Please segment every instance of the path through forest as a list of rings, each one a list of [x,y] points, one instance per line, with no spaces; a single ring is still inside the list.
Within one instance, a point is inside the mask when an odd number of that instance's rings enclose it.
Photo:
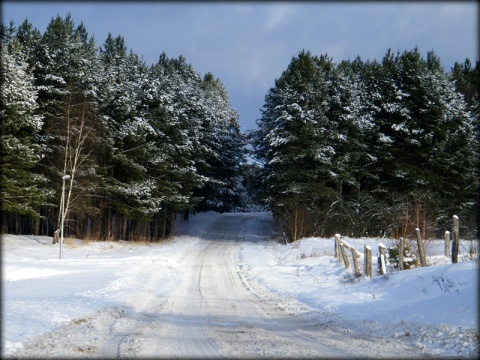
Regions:
[[[331,321],[293,299],[286,299],[268,291],[250,276],[240,261],[239,252],[240,245],[249,242],[258,246],[268,246],[274,242],[271,238],[271,223],[261,214],[227,214],[216,218],[206,227],[207,231],[198,235],[200,240],[185,244],[180,251],[172,252],[169,256],[168,268],[180,273],[174,290],[162,296],[154,295],[154,289],[162,286],[161,267],[154,271],[141,262],[129,272],[142,275],[144,284],[139,287],[132,287],[132,293],[125,305],[102,309],[93,315],[72,321],[51,332],[36,337],[27,342],[22,350],[13,356],[46,356],[127,357],[241,357],[351,357],[405,356],[409,358],[416,355],[407,344],[400,341],[383,341],[328,326]]]

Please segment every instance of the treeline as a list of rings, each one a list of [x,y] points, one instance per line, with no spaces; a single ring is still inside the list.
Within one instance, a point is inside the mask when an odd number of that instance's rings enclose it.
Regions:
[[[307,236],[330,236],[337,232],[347,235],[359,236],[384,234],[395,237],[411,236],[418,226],[425,237],[440,236],[449,228],[453,213],[461,217],[464,237],[469,238],[478,223],[479,177],[479,120],[480,64],[473,68],[468,58],[463,64],[457,63],[449,74],[444,70],[438,57],[432,50],[424,59],[416,47],[415,50],[393,53],[390,49],[381,61],[364,61],[360,58],[336,63],[327,55],[316,56],[304,51],[295,56],[267,94],[257,129],[249,134],[253,147],[253,154],[263,166],[258,178],[261,187],[256,196],[268,204],[292,241]]]
[[[1,149],[2,233],[51,235],[59,228],[62,176],[69,175],[65,188],[66,234],[82,238],[140,240],[157,240],[170,235],[174,213],[181,211],[232,211],[241,205],[241,166],[244,159],[244,140],[239,130],[238,113],[231,107],[227,92],[221,82],[209,72],[202,78],[183,57],[170,58],[163,52],[157,63],[149,66],[132,51],[128,51],[122,36],[115,37],[110,34],[101,47],[82,24],[76,26],[70,16],[52,18],[43,35],[26,20],[19,27],[2,25],[1,34]]]

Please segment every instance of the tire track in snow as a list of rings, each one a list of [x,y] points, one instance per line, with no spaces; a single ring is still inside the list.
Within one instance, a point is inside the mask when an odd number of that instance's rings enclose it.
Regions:
[[[170,294],[156,295],[162,280],[161,272],[166,266],[139,267],[126,272],[132,284],[136,279],[143,279],[144,285],[136,288],[123,307],[103,309],[90,317],[70,322],[51,333],[40,336],[27,343],[24,350],[12,356],[17,357],[25,356],[122,358],[127,357],[200,357],[268,357],[272,358],[325,357],[366,357],[417,356],[402,342],[379,343],[379,339],[362,337],[343,330],[332,317],[326,317],[305,307],[294,299],[281,297],[270,292],[255,281],[239,261],[239,248],[243,241],[255,242],[262,246],[269,229],[260,225],[261,219],[244,214],[227,214],[214,222],[208,233],[201,239],[185,246],[182,252],[174,253],[168,266],[172,266],[180,273],[178,286]]]

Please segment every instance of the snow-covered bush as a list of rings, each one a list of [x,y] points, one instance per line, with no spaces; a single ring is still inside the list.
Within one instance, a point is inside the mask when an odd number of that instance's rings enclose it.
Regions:
[[[403,257],[403,269],[409,269],[419,267],[420,263],[418,258],[416,254],[412,249],[412,245],[413,245],[411,240],[404,240]],[[400,260],[399,255],[400,240],[391,240],[388,249],[388,259],[390,263],[390,267],[395,269],[399,269],[399,264]]]

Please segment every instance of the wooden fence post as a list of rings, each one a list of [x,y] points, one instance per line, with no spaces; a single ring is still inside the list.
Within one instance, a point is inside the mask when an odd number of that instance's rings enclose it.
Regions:
[[[384,244],[379,244],[379,254],[380,262],[379,267],[380,275],[384,275],[386,272],[386,260],[385,256],[386,252],[386,249]]]
[[[342,245],[341,239],[341,235],[339,234],[335,234],[335,249],[336,257],[340,263],[343,263],[344,259],[343,260],[343,255],[341,249],[341,243]]]
[[[343,258],[343,262],[345,263],[345,268],[349,270],[349,262],[348,257],[346,253],[346,249],[347,250],[351,251],[354,267],[354,275],[357,277],[361,276],[361,272],[358,267],[358,263],[357,258],[359,258],[361,255],[355,248],[346,242],[342,240],[340,235],[336,233],[335,237],[335,241],[339,246],[339,253],[342,255],[339,257]]]
[[[334,256],[337,260],[338,258],[338,254],[337,241],[335,236],[334,241]]]
[[[404,269],[403,258],[404,260],[404,238],[402,237],[400,238],[399,249],[399,269],[402,270]]]
[[[340,248],[342,256],[344,261],[345,267],[347,269],[349,269],[349,263],[348,258],[345,251],[345,247],[343,243],[340,243]]]
[[[352,245],[351,248],[353,262],[354,270],[355,277],[359,277],[361,276],[361,272],[359,271],[357,257],[360,257],[360,255]]]
[[[372,277],[372,251],[370,247],[371,246],[364,245],[364,272],[365,276],[368,276]]]
[[[472,238],[470,242],[470,246],[469,253],[471,259],[474,259],[474,257],[476,253],[476,245],[473,239],[473,235]]]
[[[417,241],[420,258],[421,265],[422,267],[426,267],[427,266],[424,246],[421,237],[420,229],[418,228],[417,227],[415,231],[416,233]]]
[[[453,239],[452,258],[452,263],[458,263],[458,259],[460,247],[459,228],[459,219],[457,215],[454,215],[453,218],[454,227],[453,230],[454,235]]]
[[[447,231],[445,231],[445,256],[449,258],[450,256],[450,233],[447,229]]]
[[[338,239],[340,236],[340,234],[335,234],[335,238],[333,246],[334,246],[335,258],[336,259],[340,261],[340,248],[338,246]]]

